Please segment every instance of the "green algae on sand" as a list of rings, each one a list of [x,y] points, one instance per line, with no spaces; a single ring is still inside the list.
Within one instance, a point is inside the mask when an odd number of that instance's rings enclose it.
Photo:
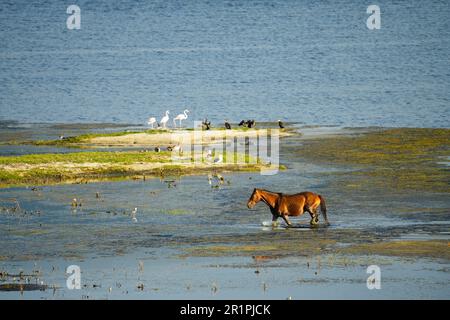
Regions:
[[[298,152],[299,156],[313,162],[340,165],[354,169],[339,175],[341,186],[345,186],[351,189],[369,189],[374,187],[385,188],[390,191],[395,190],[421,190],[437,192],[450,192],[450,168],[438,162],[450,156],[450,129],[416,128],[406,128],[384,129],[372,129],[365,133],[319,138],[308,140]]]

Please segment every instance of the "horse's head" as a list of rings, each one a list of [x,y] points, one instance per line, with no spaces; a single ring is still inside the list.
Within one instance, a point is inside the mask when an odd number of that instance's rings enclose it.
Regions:
[[[253,192],[248,201],[247,206],[250,209],[252,209],[256,204],[258,202],[261,200],[261,195],[259,191],[259,189],[255,188]]]

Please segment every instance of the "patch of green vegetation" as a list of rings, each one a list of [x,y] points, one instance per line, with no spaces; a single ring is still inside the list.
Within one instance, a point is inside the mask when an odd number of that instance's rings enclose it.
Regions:
[[[148,129],[150,130],[145,130],[144,133],[149,134],[160,134],[169,132],[173,132],[171,130],[167,129]]]
[[[330,233],[326,231],[320,232],[307,232],[307,237],[298,238],[299,234],[293,230],[275,230],[267,235],[259,234],[208,237],[204,239],[193,240],[184,248],[184,252],[180,257],[193,256],[201,257],[230,256],[244,256],[263,257],[268,259],[297,256],[311,257],[316,256],[324,257],[322,263],[332,266],[339,265],[350,265],[367,264],[371,256],[423,257],[441,259],[450,259],[450,242],[443,240],[403,241],[386,241],[382,239],[375,239],[365,231],[360,233],[356,230],[346,230]],[[343,247],[336,245],[343,240],[353,245]],[[389,263],[389,259],[383,260],[378,257],[377,261],[381,263]],[[327,238],[323,238],[326,233]],[[182,245],[177,242],[177,246]]]
[[[450,192],[450,176],[448,168],[437,163],[444,157],[450,157],[450,129],[404,128],[396,129],[382,129],[362,134],[350,136],[341,136],[321,138],[306,142],[299,152],[299,156],[314,162],[350,166],[357,169],[353,171],[340,174],[340,182],[350,188],[357,189],[376,187],[398,190],[410,189],[443,192]]]
[[[295,255],[309,256],[310,255],[319,254],[328,246],[335,243],[332,241],[322,240],[321,242],[315,243],[308,241],[303,242],[300,247],[298,243],[287,241],[282,241],[270,243],[252,244],[252,243],[237,245],[221,245],[199,246],[188,248],[185,250],[187,256],[251,256],[264,255],[270,257],[279,257]]]
[[[81,152],[57,154],[32,154],[20,156],[6,156],[0,157],[0,187],[27,185],[37,185],[61,183],[70,181],[76,183],[86,182],[92,180],[102,180],[123,177],[164,176],[177,176],[209,172],[213,165],[207,166],[202,165],[198,166],[189,162],[180,164],[172,161],[172,153],[168,151],[158,152],[145,152],[129,151],[127,152]],[[224,171],[255,171],[260,169],[259,164],[221,164],[213,166]],[[145,166],[145,164],[155,164],[155,166]]]
[[[263,256],[267,259],[282,257],[299,256],[308,256],[327,253],[336,244],[336,240],[332,239],[326,239],[319,233],[314,232],[308,233],[308,237],[302,238],[300,241],[298,232],[289,230],[274,230],[273,232],[260,234],[256,234],[212,236],[196,239],[191,239],[182,256],[199,256],[203,257],[214,256]]]
[[[48,234],[49,232],[48,230],[38,229],[30,229],[26,230],[15,230],[10,232],[10,234],[14,236],[25,237],[33,237],[35,236]]]
[[[252,156],[247,153],[243,154],[235,152],[225,152],[223,155],[223,162],[228,163],[228,162],[232,163],[251,164],[260,164],[260,159]],[[213,154],[213,158],[215,156],[214,152]]]
[[[187,210],[181,209],[170,209],[168,210],[164,210],[163,213],[171,215],[181,215],[190,214],[191,212]]]
[[[8,171],[5,173],[6,170],[0,168],[0,188],[28,185],[47,185],[67,182],[80,183],[87,183],[88,181],[107,180],[120,180],[125,177],[131,177],[141,173],[119,166],[105,166],[107,167],[89,168],[76,168],[77,170],[66,169],[58,167],[52,168],[37,168],[22,170]],[[156,169],[154,173],[156,176]]]
[[[152,129],[141,131],[121,131],[106,133],[91,133],[55,140],[41,140],[27,141],[22,144],[29,144],[41,146],[67,146],[79,144],[88,142],[92,139],[100,137],[116,137],[137,134],[141,133],[152,134],[158,134],[170,132],[170,130]]]
[[[95,179],[107,177],[130,176],[141,173],[129,169],[124,166],[140,163],[169,163],[171,160],[171,152],[164,151],[159,153],[149,152],[83,152],[59,154],[32,154],[20,156],[8,156],[0,157],[0,165],[9,166],[13,168],[0,168],[0,186],[2,187],[29,184],[34,184],[38,185],[58,183],[70,180],[89,179]],[[101,165],[92,167],[83,165],[97,163]],[[69,165],[69,167],[59,166],[60,162]]]
[[[131,131],[125,131],[121,132],[101,133],[92,133],[86,134],[70,137],[64,139],[52,140],[43,140],[27,141],[23,144],[31,144],[41,146],[57,145],[63,146],[73,144],[83,143],[88,141],[91,139],[99,137],[106,137],[123,136],[125,135],[142,133],[138,131],[129,132]]]
[[[114,163],[129,164],[139,162],[149,163],[150,162],[169,162],[170,160],[171,153],[167,151],[163,151],[158,153],[154,152],[141,152],[132,151],[128,152],[81,152],[71,153],[33,154],[18,156],[4,156],[0,157],[0,165],[27,164],[45,164],[62,162],[63,163],[75,163],[79,164],[84,163]]]
[[[448,241],[432,240],[426,240],[422,241],[403,241],[381,242],[355,245],[344,249],[340,252],[354,254],[377,255],[400,256],[402,257],[419,256],[435,258],[450,259],[450,244]]]
[[[18,179],[21,177],[15,172],[13,172],[2,169],[0,169],[0,181],[12,181],[16,179]]]
[[[191,168],[184,167],[180,165],[165,165],[159,169],[159,175],[162,176],[178,176],[183,174],[183,173],[187,174],[188,173],[193,169]]]

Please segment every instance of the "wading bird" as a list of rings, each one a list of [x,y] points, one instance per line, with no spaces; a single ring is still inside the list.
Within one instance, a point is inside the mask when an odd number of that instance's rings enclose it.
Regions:
[[[278,124],[281,129],[284,129],[284,125],[281,120],[278,120]]]
[[[136,217],[137,209],[138,208],[134,208],[132,211],[131,215],[132,217],[132,221],[136,223],[138,221]]]
[[[169,110],[167,110],[164,117],[160,120],[160,125],[164,128],[166,128],[166,124],[169,120],[169,112],[170,114]]]
[[[153,130],[154,127],[155,122],[157,125],[156,118],[154,117],[150,117],[148,120],[147,124],[152,127]]]
[[[186,120],[188,117],[187,113],[189,113],[189,110],[185,109],[183,113],[178,115],[173,119],[174,127],[176,127],[176,120],[179,120],[180,128],[181,126],[181,122],[182,120]]]

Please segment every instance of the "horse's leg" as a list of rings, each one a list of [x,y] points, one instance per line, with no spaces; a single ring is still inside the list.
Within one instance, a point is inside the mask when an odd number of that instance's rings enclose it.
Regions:
[[[319,222],[317,211],[317,208],[308,208],[307,210],[310,214],[311,216],[310,225],[314,226],[318,224]]]
[[[280,216],[276,210],[276,209],[271,207],[270,210],[272,214],[272,226],[276,226],[276,222],[277,220]]]
[[[272,225],[274,228],[277,224],[277,220],[279,217],[278,215],[274,214],[272,216]]]
[[[285,221],[289,228],[290,226],[291,228],[292,224],[289,220],[287,216],[288,215],[282,215],[283,220]]]

